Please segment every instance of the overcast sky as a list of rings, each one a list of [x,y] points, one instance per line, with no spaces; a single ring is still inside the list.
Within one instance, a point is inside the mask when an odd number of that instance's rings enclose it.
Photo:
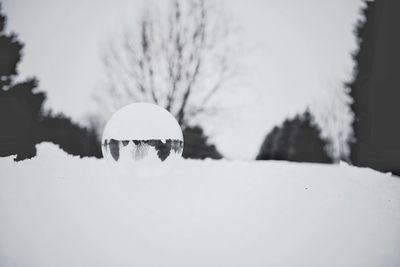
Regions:
[[[207,131],[222,152],[230,158],[251,159],[255,156],[267,132],[286,117],[302,111],[309,105],[324,106],[329,99],[335,95],[335,90],[341,90],[343,82],[351,79],[353,64],[351,53],[357,48],[353,30],[355,24],[359,18],[359,11],[362,5],[362,0],[224,0],[227,11],[241,27],[242,51],[240,55],[240,66],[235,76],[225,87],[230,93],[224,104],[227,108],[217,117],[204,123]],[[124,25],[129,25],[140,7],[146,1],[132,0],[62,0],[4,0],[3,9],[8,18],[8,29],[17,32],[20,40],[25,43],[24,56],[19,68],[22,77],[37,76],[40,89],[46,91],[48,96],[47,107],[63,112],[77,120],[81,120],[91,106],[91,93],[98,88],[103,72],[100,57],[102,46],[109,40],[116,37],[115,32]]]

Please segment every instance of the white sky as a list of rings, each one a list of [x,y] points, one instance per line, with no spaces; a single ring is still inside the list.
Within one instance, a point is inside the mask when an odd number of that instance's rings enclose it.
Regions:
[[[204,122],[207,131],[222,152],[228,157],[250,159],[255,156],[266,133],[286,117],[304,110],[307,105],[327,101],[335,88],[340,88],[343,82],[350,78],[353,65],[350,53],[356,49],[356,43],[352,32],[359,15],[359,9],[362,4],[361,0],[231,0],[224,0],[225,5],[242,29],[242,42],[241,65],[234,79],[225,88],[231,92],[222,105],[228,107],[217,117]],[[3,9],[8,18],[8,28],[16,32],[20,40],[25,43],[24,56],[19,68],[22,77],[35,76],[40,80],[39,88],[47,92],[48,98],[47,106],[71,116],[76,120],[80,120],[91,106],[90,95],[99,83],[103,72],[100,57],[102,44],[114,36],[118,28],[134,20],[133,15],[144,1],[136,0],[116,0],[112,1],[100,0],[4,0]]]

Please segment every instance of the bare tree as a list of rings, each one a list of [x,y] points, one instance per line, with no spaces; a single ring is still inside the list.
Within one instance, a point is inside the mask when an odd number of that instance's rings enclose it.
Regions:
[[[125,30],[120,43],[114,42],[110,43],[103,58],[107,76],[105,90],[96,93],[96,99],[102,109],[109,108],[111,112],[128,103],[135,102],[152,102],[164,107],[174,115],[183,128],[188,126],[189,121],[197,116],[209,112],[215,108],[212,101],[217,92],[221,89],[222,85],[233,69],[235,35],[231,25],[223,14],[216,6],[205,0],[170,0],[164,13],[154,8],[144,11],[135,28]]]

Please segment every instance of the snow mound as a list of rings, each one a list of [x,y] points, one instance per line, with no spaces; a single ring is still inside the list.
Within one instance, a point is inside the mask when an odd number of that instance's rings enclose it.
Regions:
[[[78,157],[79,159],[79,156],[74,156],[70,155],[60,148],[59,145],[49,142],[43,142],[36,145],[37,153],[37,157],[39,157],[41,161],[46,160],[48,160],[52,158],[69,158]]]
[[[44,143],[38,146],[38,157],[17,163],[10,158],[0,158],[0,266],[210,266],[400,266],[400,179],[367,169],[356,168],[343,164],[337,165],[303,164],[283,162],[243,162],[186,160],[181,162],[168,176],[156,177],[120,176],[103,160],[73,157],[67,155],[52,144]]]

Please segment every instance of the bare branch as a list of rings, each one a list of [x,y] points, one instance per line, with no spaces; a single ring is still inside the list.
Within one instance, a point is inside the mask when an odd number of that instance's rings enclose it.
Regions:
[[[201,114],[207,114],[210,108],[208,104],[215,95],[220,91],[230,69],[229,39],[230,29],[223,17],[211,4],[210,0],[170,0],[169,9],[163,15],[155,13],[155,8],[148,9],[140,16],[136,28],[124,32],[121,44],[114,42],[106,52],[103,61],[107,73],[106,78],[109,85],[105,92],[112,100],[114,106],[127,101],[149,101],[163,106],[174,115],[182,125],[187,124],[189,120]]]

